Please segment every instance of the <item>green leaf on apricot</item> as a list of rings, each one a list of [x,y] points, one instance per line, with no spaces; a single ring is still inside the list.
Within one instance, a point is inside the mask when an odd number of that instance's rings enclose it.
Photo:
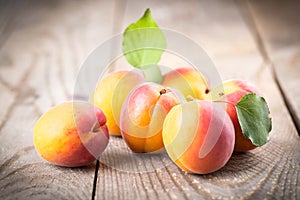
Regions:
[[[269,116],[270,112],[267,104],[264,98],[254,93],[244,95],[236,105],[236,109],[238,118],[244,137],[251,140],[252,144],[256,146],[261,146],[269,141],[269,133],[272,128],[272,122]]]
[[[123,35],[123,41],[122,43],[123,53],[127,60],[132,66],[143,69],[158,63],[166,47],[166,40],[163,32],[159,28],[154,20],[149,7],[145,12],[143,16],[135,23],[130,24],[126,29]]]

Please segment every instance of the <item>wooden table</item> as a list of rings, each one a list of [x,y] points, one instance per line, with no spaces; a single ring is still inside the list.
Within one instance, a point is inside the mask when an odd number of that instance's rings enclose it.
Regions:
[[[0,125],[0,199],[184,199],[235,199],[239,198],[252,199],[300,199],[300,140],[299,136],[300,122],[300,2],[276,1],[150,1],[132,0],[124,1],[27,1],[5,1],[0,3],[0,90],[1,94]],[[231,78],[241,78],[255,83],[265,95],[270,107],[273,123],[273,128],[270,134],[271,142],[246,154],[234,154],[227,165],[222,169],[209,175],[193,175],[182,172],[164,156],[145,157],[122,155],[128,150],[121,139],[112,137],[110,144],[98,163],[94,163],[86,167],[76,168],[65,168],[52,165],[41,159],[33,147],[33,128],[36,121],[49,108],[72,98],[76,76],[81,65],[92,50],[115,34],[121,33],[128,24],[137,20],[148,6],[151,9],[156,20],[160,26],[183,33],[205,49],[214,62],[223,80]]]

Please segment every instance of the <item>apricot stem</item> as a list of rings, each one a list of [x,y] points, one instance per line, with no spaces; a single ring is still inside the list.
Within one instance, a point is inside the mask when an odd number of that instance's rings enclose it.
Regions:
[[[162,89],[160,92],[160,95],[165,94],[167,92],[166,89]]]

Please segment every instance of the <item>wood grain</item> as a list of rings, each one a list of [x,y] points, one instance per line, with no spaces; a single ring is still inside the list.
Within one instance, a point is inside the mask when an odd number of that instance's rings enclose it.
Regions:
[[[95,162],[84,168],[66,168],[53,166],[40,158],[33,147],[33,127],[38,118],[51,107],[67,100],[71,100],[78,69],[85,58],[94,47],[112,33],[112,21],[114,2],[85,2],[63,1],[23,1],[23,3],[11,2],[1,2],[1,28],[0,77],[1,103],[0,120],[0,199],[90,199],[92,195],[95,170]]]
[[[136,21],[142,14],[146,7],[150,7],[159,25],[176,30],[185,34],[199,44],[203,45],[216,64],[219,72],[223,78],[240,78],[248,80],[256,84],[265,95],[270,107],[273,119],[273,129],[270,135],[271,140],[267,145],[245,154],[234,154],[227,165],[219,171],[209,175],[193,175],[184,173],[180,170],[166,158],[158,161],[154,158],[149,159],[142,158],[137,161],[133,158],[140,155],[132,155],[121,139],[113,137],[109,146],[101,158],[101,165],[99,170],[96,195],[97,199],[130,199],[134,198],[151,199],[214,199],[225,198],[260,199],[264,198],[271,199],[299,199],[299,190],[300,148],[296,130],[286,108],[281,94],[273,77],[272,72],[257,48],[256,39],[249,30],[237,5],[233,2],[225,2],[173,1],[153,1],[149,2],[133,1],[128,0],[122,30],[130,23]],[[164,62],[174,62],[168,56]]]
[[[259,2],[255,1],[250,1],[248,4],[248,8],[252,16],[257,29],[263,40],[263,46],[266,50],[265,60],[271,64],[274,68],[274,73],[279,84],[293,118],[298,130],[298,134],[300,135],[300,92],[296,88],[300,85],[300,81],[299,77],[300,73],[300,29],[299,25],[300,21],[300,16],[298,12],[300,9],[300,1],[294,1],[279,2],[267,1]]]
[[[299,47],[295,33],[290,41],[289,36],[279,39],[269,32],[285,26],[285,22],[266,28],[271,17],[263,3],[251,2],[250,13],[243,10],[232,1],[142,1],[56,1],[45,1],[1,2],[0,35],[0,148],[0,199],[90,199],[94,188],[98,199],[245,199],[300,199],[300,181],[300,140],[279,88],[273,75],[271,65],[285,66],[291,62],[290,66],[297,66]],[[53,106],[65,100],[71,100],[78,71],[80,66],[91,51],[114,34],[121,33],[128,24],[137,20],[148,6],[150,7],[156,20],[160,26],[183,33],[205,49],[214,62],[222,79],[237,78],[245,79],[254,83],[262,90],[269,104],[273,120],[273,129],[270,135],[271,141],[264,146],[245,154],[234,154],[226,166],[219,171],[208,175],[193,175],[184,173],[172,163],[166,154],[142,155],[131,153],[121,138],[112,137],[108,148],[101,157],[98,176],[94,177],[96,167],[94,163],[84,168],[64,168],[54,166],[42,160],[34,150],[32,138],[32,129],[39,116]],[[261,39],[265,44],[271,62],[267,62],[259,47],[258,41],[244,15],[254,16]],[[167,66],[178,67],[185,63],[171,55],[165,55],[161,61]],[[292,87],[285,80],[292,75],[282,75],[276,71],[282,88]],[[284,93],[287,97],[300,91],[295,89],[290,93]],[[95,177],[96,181],[95,189],[93,183]],[[117,63],[114,67],[122,67]],[[284,28],[289,29],[291,24]]]

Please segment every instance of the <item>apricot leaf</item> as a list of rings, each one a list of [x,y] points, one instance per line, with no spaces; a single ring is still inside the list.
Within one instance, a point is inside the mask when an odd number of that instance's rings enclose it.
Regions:
[[[123,41],[122,43],[123,53],[127,60],[132,66],[143,69],[145,68],[149,68],[149,66],[154,65],[158,63],[166,47],[166,40],[163,32],[159,28],[152,16],[149,7],[145,12],[143,16],[135,23],[130,24],[126,29],[123,35]]]
[[[268,135],[272,128],[272,122],[269,116],[270,112],[267,104],[264,98],[256,94],[252,93],[253,94],[248,94],[244,95],[236,105],[236,109],[238,118],[244,137],[250,139],[252,143],[256,146],[262,146],[270,140]]]

